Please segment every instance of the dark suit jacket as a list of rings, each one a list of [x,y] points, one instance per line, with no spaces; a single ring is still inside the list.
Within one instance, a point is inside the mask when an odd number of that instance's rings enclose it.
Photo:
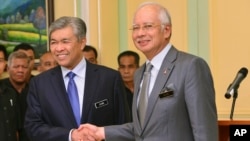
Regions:
[[[71,107],[67,94],[60,66],[58,66],[35,77],[30,82],[30,87],[27,100],[28,104],[28,107],[25,120],[25,128],[29,137],[35,141],[68,141],[69,133],[72,128],[78,128]],[[128,105],[126,100],[125,87],[119,72],[103,66],[91,64],[87,62],[83,106],[81,123],[90,123],[101,126],[125,123],[129,121],[129,112]]]
[[[150,96],[148,100],[148,106],[145,118],[145,124],[141,127],[138,117],[137,110],[137,106],[138,94],[140,86],[140,83],[145,66],[144,64],[135,74],[135,90],[132,109],[133,113],[133,123],[128,123],[121,126],[111,126],[105,127],[105,136],[108,141],[151,141],[218,141],[217,111],[216,110],[214,85],[210,70],[206,62],[200,58],[177,50],[176,48],[172,47],[164,59],[158,74]]]

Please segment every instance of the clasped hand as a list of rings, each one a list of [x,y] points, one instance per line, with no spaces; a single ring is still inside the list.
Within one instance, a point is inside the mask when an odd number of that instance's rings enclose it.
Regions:
[[[88,124],[84,124],[80,125],[78,129],[74,129],[71,134],[71,137],[72,141],[101,141],[105,138],[104,135],[104,127],[98,127],[94,125]]]

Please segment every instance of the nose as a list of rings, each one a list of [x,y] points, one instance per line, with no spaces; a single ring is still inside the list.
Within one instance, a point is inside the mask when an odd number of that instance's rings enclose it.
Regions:
[[[24,67],[20,66],[17,68],[18,73],[19,72],[23,72],[24,71]]]
[[[64,47],[62,43],[60,42],[55,46],[55,50],[59,52],[65,49],[64,48]]]
[[[129,71],[129,70],[126,66],[124,69],[124,73],[128,73]]]

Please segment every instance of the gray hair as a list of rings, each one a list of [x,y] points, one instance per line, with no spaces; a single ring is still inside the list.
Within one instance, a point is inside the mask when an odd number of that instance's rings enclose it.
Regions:
[[[161,23],[165,25],[165,24],[169,24],[170,26],[172,25],[171,21],[171,17],[167,9],[161,5],[155,2],[145,2],[140,5],[139,6],[136,12],[137,14],[137,11],[146,6],[153,6],[157,7],[157,8],[159,12],[159,19],[161,22]]]
[[[21,51],[16,51],[14,52],[13,52],[9,55],[8,60],[8,64],[6,65],[11,66],[12,60],[15,59],[26,59],[28,62],[28,66],[30,63],[30,58],[26,55],[27,54]]]
[[[49,40],[50,38],[52,33],[57,30],[60,29],[64,28],[68,26],[71,26],[73,29],[73,31],[76,36],[79,42],[82,38],[86,37],[87,28],[85,23],[81,18],[75,17],[70,17],[64,16],[56,20],[50,25],[49,30]]]

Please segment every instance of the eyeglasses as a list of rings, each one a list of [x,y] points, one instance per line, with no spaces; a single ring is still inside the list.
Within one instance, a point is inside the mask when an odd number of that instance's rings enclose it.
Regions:
[[[155,27],[163,25],[161,24],[157,24],[155,25],[151,23],[147,23],[142,26],[137,25],[131,26],[133,27],[129,30],[133,30],[131,31],[136,32],[140,31],[141,28],[143,31],[149,32],[147,31],[152,31]]]

